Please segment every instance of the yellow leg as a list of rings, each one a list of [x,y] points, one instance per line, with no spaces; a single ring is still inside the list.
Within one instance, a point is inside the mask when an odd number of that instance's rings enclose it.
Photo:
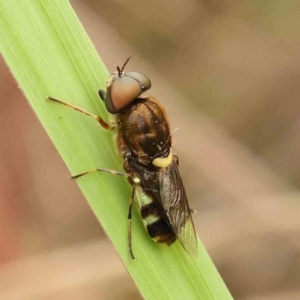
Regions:
[[[82,113],[92,117],[96,119],[101,126],[105,129],[108,130],[112,129],[109,124],[106,123],[101,117],[88,112],[85,110],[79,107],[62,101],[58,99],[56,99],[48,95],[47,100],[51,101],[64,105]]]
[[[71,177],[74,179],[76,179],[83,176],[93,172],[97,172],[97,171],[109,173],[113,175],[118,175],[128,177],[130,177],[131,176],[125,173],[114,170],[107,169],[103,168],[97,168],[92,170],[91,170],[75,175]]]

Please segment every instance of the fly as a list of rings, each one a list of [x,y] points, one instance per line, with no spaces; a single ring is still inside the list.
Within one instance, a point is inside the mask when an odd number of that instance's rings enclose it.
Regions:
[[[135,259],[132,248],[131,233],[132,207],[136,202],[144,225],[149,235],[155,242],[170,245],[177,240],[187,252],[194,256],[197,254],[197,239],[191,215],[193,211],[189,207],[185,189],[178,168],[178,158],[172,151],[172,136],[168,119],[164,108],[154,97],[140,97],[142,93],[151,88],[151,81],[146,75],[136,72],[123,72],[129,60],[130,56],[121,68],[117,67],[117,71],[110,75],[106,84],[106,91],[100,89],[99,94],[104,103],[108,112],[115,116],[115,124],[107,124],[101,117],[90,113],[81,108],[51,97],[46,99],[62,104],[96,119],[103,129],[115,131],[117,135],[117,147],[124,161],[123,165],[125,172],[121,172],[102,168],[98,168],[72,176],[76,179],[95,171],[105,172],[115,175],[126,176],[132,187],[132,191],[128,214],[128,245],[131,258]]]

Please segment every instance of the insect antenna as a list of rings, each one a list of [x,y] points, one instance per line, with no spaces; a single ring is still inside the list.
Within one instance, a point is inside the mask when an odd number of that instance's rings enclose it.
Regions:
[[[121,77],[122,74],[125,68],[131,57],[131,54],[127,59],[120,70],[119,66],[117,66],[117,69],[119,77]]]
[[[119,67],[117,65],[117,69],[119,77],[121,77],[122,73]]]

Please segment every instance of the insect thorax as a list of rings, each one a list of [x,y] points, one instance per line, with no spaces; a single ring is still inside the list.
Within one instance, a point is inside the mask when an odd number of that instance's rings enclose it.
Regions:
[[[140,163],[147,166],[150,166],[154,158],[167,156],[171,147],[171,142],[170,127],[163,108],[154,98],[138,98],[133,104],[128,107],[126,111],[118,115],[117,121],[119,134],[118,138],[119,146],[123,156],[130,155],[137,158]]]

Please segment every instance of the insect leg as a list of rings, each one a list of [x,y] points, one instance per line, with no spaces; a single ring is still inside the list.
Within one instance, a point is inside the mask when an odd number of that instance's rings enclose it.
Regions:
[[[135,191],[135,184],[133,184],[133,188],[131,196],[129,205],[128,218],[128,246],[130,254],[132,260],[135,260],[135,257],[132,250],[132,234],[131,236],[132,228],[131,224],[132,216],[132,209],[134,201]],[[89,173],[98,171],[103,172],[109,173],[113,175],[118,175],[123,176],[130,177],[130,175],[125,173],[119,172],[119,171],[101,168],[97,168],[89,171],[72,176],[73,179],[76,179],[85,175],[89,174]]]
[[[131,236],[132,230],[132,209],[134,201],[135,191],[136,186],[134,185],[133,184],[133,188],[131,197],[129,205],[128,218],[128,246],[130,254],[132,260],[136,260],[134,254],[133,255],[132,244],[132,234]]]
[[[118,175],[127,177],[131,176],[125,173],[114,170],[107,169],[103,168],[95,168],[97,169],[90,170],[76,175],[72,176],[73,179],[77,179],[78,178],[88,174],[92,172],[96,172],[97,171],[109,173],[113,175]]]
[[[80,112],[92,117],[95,118],[102,127],[107,130],[111,129],[110,125],[105,122],[101,117],[90,113],[83,109],[79,107],[62,101],[58,99],[56,99],[48,95],[47,100],[56,102],[60,104],[64,105],[73,109]]]

